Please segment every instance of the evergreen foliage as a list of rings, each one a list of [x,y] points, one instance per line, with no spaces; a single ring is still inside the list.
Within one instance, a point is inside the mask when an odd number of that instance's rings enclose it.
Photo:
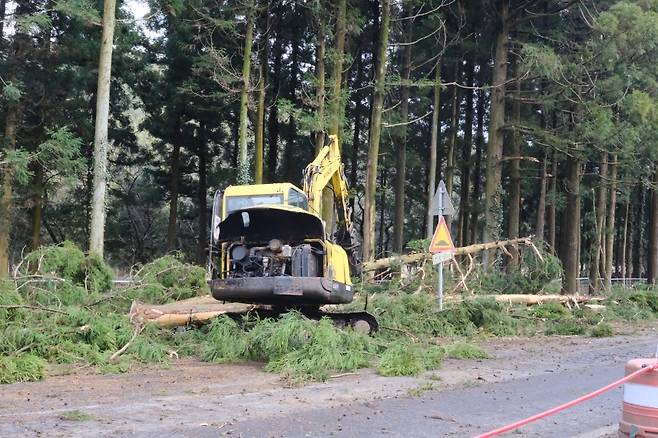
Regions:
[[[561,276],[566,291],[575,293],[575,278],[589,273],[593,291],[610,285],[611,276],[650,276],[658,269],[658,245],[652,244],[658,209],[651,208],[658,148],[654,58],[658,52],[657,5],[641,0],[584,1],[573,5],[558,1],[448,3],[391,3],[389,25],[384,26],[381,5],[366,2],[326,3],[166,1],[148,3],[150,14],[137,19],[125,5],[118,8],[111,96],[110,157],[106,253],[110,264],[123,270],[180,249],[187,259],[205,263],[211,193],[237,181],[239,167],[243,180],[253,180],[256,137],[262,143],[264,181],[299,183],[303,166],[311,160],[321,131],[339,131],[347,179],[350,183],[355,224],[363,229],[363,214],[376,203],[367,241],[377,256],[388,254],[426,236],[428,200],[436,188],[428,186],[432,140],[438,145],[436,180],[444,179],[459,210],[450,224],[458,245],[480,242],[481,237],[539,234],[549,253],[541,264],[527,253],[504,264],[510,276],[503,284],[489,262],[479,276],[482,290],[505,293],[547,291],[545,285]],[[0,164],[14,185],[10,205],[0,205],[0,245],[7,235],[9,263],[18,263],[22,247],[71,241],[81,244],[88,242],[94,102],[102,2],[92,0],[28,0],[9,13],[0,44],[1,105],[0,110]],[[376,66],[381,54],[389,55],[377,87],[383,98],[382,121],[370,128]],[[376,194],[364,200],[367,173],[375,178]],[[375,146],[380,151],[375,169],[367,169],[366,156]],[[21,142],[7,148],[13,128]],[[381,132],[381,138],[369,145],[372,132]],[[382,53],[380,34],[389,36]]]

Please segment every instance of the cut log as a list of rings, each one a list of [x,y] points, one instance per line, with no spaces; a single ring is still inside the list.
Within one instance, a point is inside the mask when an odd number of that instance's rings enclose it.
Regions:
[[[423,262],[432,256],[428,253],[414,253],[414,254],[395,256],[364,263],[362,267],[362,271],[373,271],[388,268],[394,265],[416,263]],[[499,248],[503,248],[510,245],[532,245],[532,240],[533,236],[514,239],[476,244],[455,248],[455,255],[462,255],[473,254],[485,250]]]
[[[552,302],[553,303],[563,303],[561,304],[573,303],[596,302],[603,301],[606,297],[595,297],[583,295],[560,295],[516,294],[501,294],[499,295],[470,295],[467,299],[475,298],[492,299],[500,303],[533,305]],[[465,299],[458,295],[445,297],[447,301],[461,301]]]
[[[606,306],[605,305],[595,304],[586,304],[583,306],[597,313],[599,313],[603,312],[606,308]]]
[[[203,296],[161,305],[152,305],[143,303],[137,300],[133,301],[129,314],[130,319],[135,323],[152,323],[162,327],[172,327],[203,323],[224,314],[246,313],[257,307],[253,304],[237,303],[226,303],[215,300],[211,295]]]

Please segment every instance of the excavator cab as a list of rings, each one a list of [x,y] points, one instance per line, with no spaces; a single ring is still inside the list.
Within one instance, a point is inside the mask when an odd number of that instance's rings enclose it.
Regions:
[[[292,184],[288,183],[279,183],[277,184],[265,184],[234,186],[230,186],[225,190],[221,200],[220,211],[222,221],[229,213],[245,208],[260,206],[288,206],[300,208],[304,210],[308,210],[308,198],[303,192]]]

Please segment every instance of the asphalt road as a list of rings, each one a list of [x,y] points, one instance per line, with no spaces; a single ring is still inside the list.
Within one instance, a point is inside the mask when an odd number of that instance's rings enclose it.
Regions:
[[[623,376],[623,366],[629,357],[653,357],[658,340],[644,338],[611,348],[605,344],[571,352],[561,366],[559,360],[544,367],[540,359],[533,367],[532,376],[493,383],[486,383],[425,392],[421,397],[399,397],[326,409],[321,407],[275,418],[242,421],[235,425],[230,434],[248,437],[298,437],[321,436],[350,437],[381,436],[433,437],[442,436],[473,436],[558,405],[601,387]],[[594,437],[615,436],[621,411],[622,389],[617,388],[571,409],[526,426],[514,433],[524,436],[559,437]]]
[[[483,360],[446,360],[440,370],[417,377],[381,377],[371,369],[333,377],[326,382],[290,387],[276,375],[264,372],[261,364],[221,365],[204,363],[187,359],[175,361],[169,369],[154,368],[120,375],[70,374],[50,377],[44,381],[0,386],[0,437],[198,437],[348,437],[393,436],[411,437],[472,436],[555,406],[612,382],[622,376],[625,362],[632,358],[654,356],[658,340],[655,327],[647,327],[639,332],[611,338],[595,339],[584,337],[536,337],[479,340],[494,358]],[[621,409],[621,389],[616,389],[569,410],[525,427],[509,436],[573,437],[586,438],[615,436]]]

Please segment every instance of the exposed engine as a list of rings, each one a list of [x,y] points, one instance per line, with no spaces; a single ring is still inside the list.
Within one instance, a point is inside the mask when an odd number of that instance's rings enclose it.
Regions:
[[[266,246],[253,246],[243,243],[234,243],[229,247],[230,261],[230,271],[227,277],[232,278],[285,276],[304,277],[315,277],[322,276],[322,261],[323,251],[310,244],[293,245],[285,244],[280,239],[271,239]]]

